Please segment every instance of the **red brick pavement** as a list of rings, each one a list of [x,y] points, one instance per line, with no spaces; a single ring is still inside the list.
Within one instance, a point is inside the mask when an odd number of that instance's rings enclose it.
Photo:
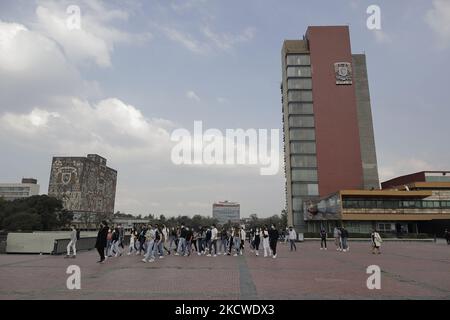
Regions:
[[[382,255],[371,255],[369,243],[350,242],[351,252],[338,252],[331,248],[327,251],[318,250],[318,242],[297,243],[297,252],[290,252],[285,244],[280,243],[277,259],[257,257],[248,251],[241,257],[226,256],[210,257],[194,255],[190,257],[169,256],[146,264],[140,261],[140,256],[125,256],[110,259],[104,264],[97,264],[98,257],[94,251],[80,253],[76,259],[65,259],[61,256],[0,255],[0,299],[202,299],[340,299],[450,299],[450,246],[430,243],[384,243]],[[382,269],[381,290],[369,290],[366,286],[366,267],[375,264]],[[67,290],[66,285],[66,267],[76,263],[81,269],[81,290]]]

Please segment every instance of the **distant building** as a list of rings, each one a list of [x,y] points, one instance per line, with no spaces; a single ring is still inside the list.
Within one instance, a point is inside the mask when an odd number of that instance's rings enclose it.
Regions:
[[[302,40],[285,40],[282,49],[282,80],[281,91],[282,95],[286,186],[286,204],[288,224],[293,226],[301,233],[315,230],[315,226],[309,223],[304,207],[305,203],[316,200],[342,189],[379,189],[379,184],[368,79],[365,55],[352,53],[348,26],[310,26]]]
[[[37,184],[37,180],[32,178],[23,178],[21,183],[0,183],[0,197],[8,201],[12,201],[12,200],[25,198],[36,195],[39,195],[40,186]]]
[[[114,210],[117,178],[117,171],[106,166],[107,159],[95,154],[90,154],[85,157],[54,157],[52,163],[49,185],[48,195],[55,197],[63,201],[64,208],[74,212],[74,221],[86,219],[87,215],[95,216],[95,214],[113,214]]]
[[[213,218],[217,219],[220,225],[221,224],[225,224],[229,222],[234,223],[239,223],[240,221],[240,204],[235,202],[223,201],[225,202],[218,202],[213,204]]]
[[[370,233],[374,228],[382,232],[399,234],[418,233],[424,233],[442,236],[445,228],[450,228],[450,171],[425,171],[395,178],[382,183],[383,190],[357,190],[353,189],[340,190],[335,193],[317,200],[305,203],[306,218],[317,233],[322,226],[332,232],[334,226],[343,224],[352,233]]]

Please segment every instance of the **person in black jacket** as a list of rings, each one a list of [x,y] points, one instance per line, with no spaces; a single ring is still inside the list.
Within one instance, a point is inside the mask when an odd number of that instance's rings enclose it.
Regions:
[[[98,263],[103,263],[105,260],[105,249],[107,245],[108,226],[106,221],[102,221],[100,225],[100,229],[98,233],[95,246],[100,256],[100,261],[99,259]]]
[[[273,254],[273,258],[275,259],[277,255],[276,250],[277,242],[279,237],[279,233],[277,229],[276,230],[275,225],[272,224],[270,230],[268,231],[269,235],[269,241],[270,249],[272,250]]]

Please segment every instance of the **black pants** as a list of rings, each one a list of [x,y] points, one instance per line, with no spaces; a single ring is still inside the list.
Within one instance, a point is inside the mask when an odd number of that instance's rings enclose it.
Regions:
[[[271,251],[272,249],[273,255],[276,255],[276,252],[277,240],[270,240],[269,243]]]
[[[104,251],[105,253],[105,247],[97,247],[97,250],[100,256],[100,261],[104,261],[105,260],[105,256]]]
[[[229,248],[228,253],[231,254],[233,245],[234,245],[233,242],[234,238],[233,240],[233,237],[230,237],[229,240]]]
[[[321,238],[321,248],[327,248],[326,238]]]
[[[259,237],[255,237],[254,243],[254,247],[258,252],[259,248],[260,242],[260,237],[258,236]]]

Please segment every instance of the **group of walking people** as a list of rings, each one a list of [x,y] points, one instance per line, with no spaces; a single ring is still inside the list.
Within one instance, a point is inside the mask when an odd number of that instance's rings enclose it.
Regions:
[[[276,259],[277,255],[276,248],[279,234],[274,225],[251,229],[247,234],[244,227],[238,226],[218,229],[215,224],[206,227],[190,228],[182,224],[178,227],[169,228],[163,224],[148,224],[131,229],[129,246],[127,250],[127,255],[143,255],[142,262],[153,262],[157,259],[162,259],[167,255],[173,254],[177,256],[189,256],[195,253],[199,256],[203,255],[216,257],[218,255],[229,255],[237,256],[243,254],[246,240],[248,239],[251,252],[258,256],[261,247],[265,257],[271,256]],[[124,230],[120,225],[114,228],[109,228],[107,222],[103,220],[97,238],[96,247],[100,256],[99,263],[103,263],[107,258],[121,256],[125,251],[123,243],[124,237]]]

